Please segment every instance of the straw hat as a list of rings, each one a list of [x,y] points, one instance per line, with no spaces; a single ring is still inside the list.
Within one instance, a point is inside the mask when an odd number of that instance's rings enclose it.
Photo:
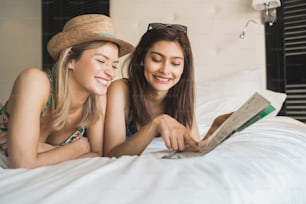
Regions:
[[[62,32],[57,33],[48,43],[47,48],[49,53],[54,60],[58,60],[57,59],[60,53],[64,49],[81,43],[98,40],[103,40],[113,42],[119,46],[119,57],[127,54],[133,51],[134,49],[133,45],[120,39],[116,38],[114,27],[111,19],[107,16],[99,14],[87,14],[75,17],[69,20],[65,25]]]

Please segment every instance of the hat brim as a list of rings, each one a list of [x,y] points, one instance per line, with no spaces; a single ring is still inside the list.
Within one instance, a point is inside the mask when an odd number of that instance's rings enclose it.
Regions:
[[[121,57],[127,54],[132,52],[134,50],[134,46],[131,44],[127,42],[112,36],[108,36],[103,34],[99,34],[90,32],[60,32],[51,38],[51,39],[48,43],[47,48],[49,53],[54,60],[57,60],[61,51],[66,48],[71,47],[78,44],[85,43],[83,42],[97,41],[99,40],[112,42],[118,45],[119,47],[119,57]]]

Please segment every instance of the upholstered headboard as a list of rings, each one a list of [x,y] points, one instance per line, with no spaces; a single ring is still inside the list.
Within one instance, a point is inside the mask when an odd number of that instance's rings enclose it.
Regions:
[[[239,36],[248,20],[252,19],[258,22],[261,21],[260,13],[252,8],[252,4],[251,0],[224,0],[220,1],[204,0],[156,0],[152,1],[144,0],[110,0],[110,16],[113,18],[118,35],[136,45],[140,37],[146,30],[149,22],[178,23],[188,26],[188,34],[190,38],[193,50],[197,81],[201,80],[210,79],[230,73],[246,69],[261,69],[263,77],[265,75],[265,49],[264,28],[263,24],[249,23],[245,39],[240,39]]]

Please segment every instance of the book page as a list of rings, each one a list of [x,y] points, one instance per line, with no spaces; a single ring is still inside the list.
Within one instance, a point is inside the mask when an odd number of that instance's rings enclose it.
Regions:
[[[202,156],[209,152],[231,135],[233,134],[248,122],[255,118],[258,120],[260,119],[274,110],[274,108],[266,108],[271,106],[270,102],[257,92],[251,96],[247,101],[226,120],[223,123],[208,139],[201,140],[199,143],[200,151],[198,152],[193,152],[189,146],[184,152],[172,152],[169,154],[164,156],[163,158],[173,159],[178,158],[184,158],[198,156]],[[255,117],[260,114],[263,116],[261,117]],[[265,110],[265,114],[261,114]],[[256,120],[252,121],[256,123]]]

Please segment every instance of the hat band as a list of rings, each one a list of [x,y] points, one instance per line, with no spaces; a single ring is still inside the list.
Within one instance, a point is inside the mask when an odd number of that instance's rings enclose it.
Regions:
[[[98,32],[97,33],[97,34],[103,36],[113,38],[118,38],[116,36],[108,33]]]

